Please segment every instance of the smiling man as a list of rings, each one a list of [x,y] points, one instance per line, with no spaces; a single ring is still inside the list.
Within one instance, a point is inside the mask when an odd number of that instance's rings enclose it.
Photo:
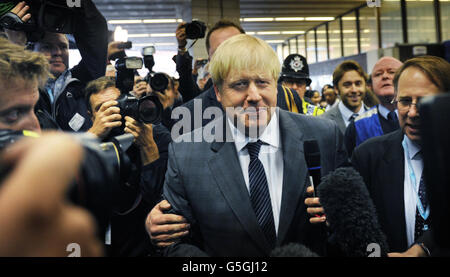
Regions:
[[[341,101],[337,106],[332,108],[323,114],[324,117],[335,121],[344,135],[346,127],[360,114],[361,114],[367,110],[363,102],[366,92],[366,83],[367,79],[366,74],[360,65],[356,61],[348,60],[337,66],[333,73],[333,83],[335,91],[339,94]]]
[[[395,73],[401,66],[402,62],[392,57],[383,57],[377,62],[373,68],[371,76],[372,78],[372,90],[379,100],[380,104],[359,116],[352,122],[348,126],[345,132],[345,145],[350,157],[354,148],[366,140],[372,137],[378,136],[392,132],[399,128],[396,105],[391,102],[394,98],[394,86],[393,81]]]
[[[342,136],[334,122],[288,112],[277,108],[277,80],[280,70],[280,64],[277,55],[266,42],[248,35],[240,34],[228,39],[219,46],[211,59],[210,68],[216,96],[226,113],[202,128],[197,129],[187,136],[202,134],[212,126],[216,126],[218,120],[231,135],[230,140],[223,140],[222,133],[217,130],[213,141],[192,142],[188,140],[169,145],[169,162],[165,180],[163,197],[172,205],[172,212],[184,216],[190,225],[190,235],[165,248],[163,252],[168,256],[268,256],[273,248],[292,242],[302,243],[322,255],[326,241],[324,226],[310,225],[304,202],[307,183],[307,168],[303,153],[303,141],[308,140],[317,140],[321,151],[322,173],[326,174],[346,159],[342,144]],[[151,212],[149,221],[153,220]]]
[[[394,252],[404,252],[400,254],[396,253],[389,256],[405,255],[410,256],[423,256],[427,254],[433,254],[433,243],[429,226],[431,216],[426,193],[426,184],[423,175],[423,161],[421,151],[421,141],[420,126],[430,122],[422,122],[417,106],[421,98],[450,91],[450,64],[441,58],[430,56],[424,56],[411,59],[398,69],[393,80],[394,87],[397,95],[395,101],[397,105],[400,129],[385,135],[369,139],[356,148],[353,153],[352,162],[364,179],[376,208],[382,230],[386,235],[390,250]]]

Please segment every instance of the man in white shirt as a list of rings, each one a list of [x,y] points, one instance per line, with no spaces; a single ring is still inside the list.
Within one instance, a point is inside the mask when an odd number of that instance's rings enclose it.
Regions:
[[[303,244],[320,254],[324,254],[326,235],[323,225],[310,225],[305,203],[308,172],[303,151],[303,141],[316,140],[321,150],[322,174],[328,173],[346,160],[345,151],[342,146],[342,136],[336,125],[330,121],[282,111],[277,108],[277,81],[280,69],[280,64],[277,55],[269,45],[260,39],[248,35],[240,34],[228,39],[219,46],[211,60],[210,67],[216,96],[226,113],[202,128],[180,137],[181,142],[172,143],[169,149],[169,159],[163,194],[172,207],[171,213],[182,215],[191,224],[190,235],[165,248],[163,252],[168,256],[268,256],[275,247],[294,242]],[[203,138],[201,142],[192,141],[199,136]]]
[[[430,124],[421,120],[418,110],[417,104],[422,97],[450,91],[450,64],[440,57],[424,56],[411,59],[398,69],[393,81],[395,90],[400,130],[381,136],[369,139],[356,148],[353,153],[352,162],[355,167],[363,177],[376,208],[381,228],[386,235],[389,247],[392,252],[390,256],[419,256],[432,255],[435,244],[432,239],[429,223],[430,212],[426,192],[426,184],[423,175],[423,162],[421,152],[421,124]]]
[[[367,109],[364,105],[363,100],[366,93],[366,89],[367,76],[363,69],[356,61],[348,60],[337,66],[333,73],[333,83],[335,91],[339,94],[341,100],[337,106],[330,109],[321,116],[335,121],[343,134],[345,133],[345,129],[353,119],[367,110]]]

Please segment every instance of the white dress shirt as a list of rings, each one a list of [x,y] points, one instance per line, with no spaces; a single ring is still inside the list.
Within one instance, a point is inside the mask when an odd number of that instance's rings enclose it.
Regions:
[[[231,120],[227,117],[227,123],[229,126],[231,131],[238,156],[246,186],[250,194],[248,167],[249,169],[250,158],[246,146],[248,142],[255,142],[259,139],[263,142],[258,157],[263,165],[267,180],[270,195],[276,233],[278,236],[278,231],[281,203],[282,195],[283,173],[284,166],[282,148],[280,137],[278,109],[276,109],[268,125],[259,138],[251,138],[247,137],[234,126]]]
[[[414,242],[415,225],[416,211],[418,196],[418,192],[420,181],[422,175],[423,169],[423,162],[421,154],[419,153],[421,149],[420,146],[413,142],[405,135],[404,136],[406,142],[408,151],[404,150],[405,165],[404,166],[405,175],[404,182],[404,197],[406,229],[407,239],[408,246],[411,246]],[[414,171],[415,179],[415,184],[412,184],[412,181],[410,177],[410,170],[408,160],[411,159],[412,170]]]
[[[344,105],[342,101],[340,101],[338,105],[338,107],[341,113],[346,127],[350,124],[350,119],[353,114],[356,114],[361,115],[364,111],[365,113],[366,109],[364,104],[362,101],[362,104],[360,108],[357,112],[354,112],[349,109]]]

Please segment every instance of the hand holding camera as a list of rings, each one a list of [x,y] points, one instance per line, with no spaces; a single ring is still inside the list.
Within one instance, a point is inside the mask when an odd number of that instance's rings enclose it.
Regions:
[[[95,119],[91,128],[88,132],[94,134],[99,138],[103,139],[108,136],[110,131],[114,128],[122,126],[122,117],[120,113],[120,109],[121,108],[117,107],[118,103],[117,101],[109,101],[102,104],[100,108],[96,114]]]

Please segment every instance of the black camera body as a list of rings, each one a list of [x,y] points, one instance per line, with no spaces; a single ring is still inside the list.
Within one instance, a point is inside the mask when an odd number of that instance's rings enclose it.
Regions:
[[[130,93],[133,89],[134,83],[135,70],[142,68],[143,63],[142,58],[136,57],[125,57],[117,60],[115,66],[117,70],[116,75],[116,87],[120,90],[121,94],[116,101],[118,102],[118,105],[123,121],[125,116],[129,116],[140,122],[147,123],[156,124],[160,122],[162,117],[163,106],[157,97],[153,95],[148,95],[138,99]],[[116,128],[111,131],[112,137],[123,133],[123,128],[120,129]],[[153,82],[161,86],[160,81],[158,79]]]
[[[34,42],[40,39],[45,33],[45,31],[56,33],[70,34],[74,32],[76,21],[76,17],[83,12],[82,7],[69,7],[67,1],[55,0],[27,0],[27,4],[30,8],[28,12],[31,14],[31,19],[24,23],[18,17],[11,13],[0,14],[0,25],[8,29],[26,32],[29,41]],[[10,4],[11,9],[22,0],[11,0],[3,4],[6,5]]]
[[[99,226],[99,235],[103,235],[110,218],[114,212],[122,212],[123,200],[123,192],[132,189],[139,191],[138,181],[135,180],[136,168],[141,166],[129,154],[134,138],[131,134],[127,134],[112,138],[108,142],[101,143],[94,137],[84,134],[79,133],[71,135],[83,146],[85,156],[80,166],[80,170],[75,179],[69,187],[67,194],[67,198],[73,203],[81,206],[89,210],[94,216]],[[0,130],[0,151],[24,137],[29,137],[39,139],[39,134],[29,131]],[[6,177],[11,169],[0,164],[0,182]]]
[[[195,20],[191,22],[186,24],[185,26],[186,34],[186,38],[189,39],[197,39],[204,38],[206,33],[206,28],[207,28],[205,23],[201,21],[197,21]]]

